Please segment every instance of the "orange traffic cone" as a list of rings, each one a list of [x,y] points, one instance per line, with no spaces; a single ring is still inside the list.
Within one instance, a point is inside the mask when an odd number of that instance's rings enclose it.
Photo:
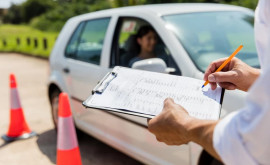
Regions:
[[[57,146],[57,165],[82,165],[76,134],[72,116],[69,102],[67,93],[61,93],[59,96],[59,102],[58,121],[58,125]]]
[[[9,128],[7,134],[2,136],[2,137],[6,142],[10,142],[16,140],[22,139],[26,139],[31,137],[36,136],[36,133],[31,131],[28,126],[26,122],[24,117],[23,110],[21,107],[21,105],[18,92],[17,90],[17,86],[15,76],[14,74],[10,74],[10,89],[11,87],[10,96],[11,102],[10,119],[10,123]]]

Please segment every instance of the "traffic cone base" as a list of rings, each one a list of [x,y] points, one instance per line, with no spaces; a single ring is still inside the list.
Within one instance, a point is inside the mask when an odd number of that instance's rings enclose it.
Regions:
[[[69,150],[59,150],[58,148],[57,155],[57,165],[76,165],[81,164],[81,158],[80,154],[79,147],[76,147],[76,148]]]
[[[32,137],[37,136],[37,133],[32,131],[33,132],[27,133],[25,133],[20,136],[16,137],[11,137],[7,135],[3,135],[2,138],[3,140],[7,142],[11,142],[16,140],[20,140],[27,139]]]
[[[25,120],[23,112],[24,111],[20,108],[15,110],[14,109],[10,111],[10,122],[11,120],[9,127],[7,134],[7,136],[12,137],[17,137],[25,133],[29,133],[31,132],[29,128],[27,122],[26,124]],[[17,120],[14,120],[15,119]]]

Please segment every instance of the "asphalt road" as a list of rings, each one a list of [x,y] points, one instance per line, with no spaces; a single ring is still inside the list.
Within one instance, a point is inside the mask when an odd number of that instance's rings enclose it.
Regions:
[[[47,60],[45,60],[18,54],[14,54],[0,53],[0,106],[1,104],[0,113],[0,134],[1,136],[7,132],[9,121],[10,101],[9,90],[9,75],[12,71],[16,75],[21,102],[27,122],[32,130],[38,133],[38,136],[30,139],[12,142],[13,143],[6,143],[0,138],[0,164],[17,165],[17,164],[24,165],[50,165],[56,163],[56,133],[54,130],[50,112],[50,107],[47,95],[47,89],[46,84],[49,73],[49,65]],[[113,165],[124,165],[140,164],[139,162],[121,153],[86,134],[82,134],[79,139],[80,150],[83,164],[85,165],[89,164],[94,165],[104,165],[108,164]]]

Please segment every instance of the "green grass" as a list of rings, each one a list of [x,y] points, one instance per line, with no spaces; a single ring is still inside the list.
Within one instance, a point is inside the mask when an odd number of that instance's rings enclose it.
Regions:
[[[0,52],[16,52],[28,54],[36,56],[44,57],[48,58],[52,49],[58,34],[57,32],[44,32],[30,27],[25,25],[10,25],[6,24],[4,25],[0,25]],[[43,39],[47,40],[47,48],[44,48],[44,46]],[[20,40],[20,44],[16,43],[18,38]],[[35,46],[34,40],[37,40],[37,46]],[[28,45],[27,39],[31,40],[29,45]],[[6,45],[4,45],[4,41],[6,41]]]
[[[121,32],[120,36],[119,43],[122,44],[127,41],[127,40],[130,36],[131,35],[136,34],[136,32]]]

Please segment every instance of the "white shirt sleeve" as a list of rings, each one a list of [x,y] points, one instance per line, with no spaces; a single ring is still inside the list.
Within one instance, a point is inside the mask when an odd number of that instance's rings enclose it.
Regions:
[[[227,116],[219,122],[215,128],[213,138],[214,147],[221,158],[225,164],[235,165],[239,165],[246,164],[244,165],[263,164],[270,164],[270,87],[269,89],[270,81],[270,66],[267,72],[263,72],[250,91],[248,96],[247,103],[246,107],[241,110],[232,113]]]
[[[256,12],[255,31],[256,43],[261,63],[262,71],[260,76],[248,92],[248,96],[246,102],[246,106],[241,110],[230,114],[220,121],[215,128],[213,138],[213,145],[219,155],[225,164],[235,165],[246,164],[244,165],[263,164],[270,164],[270,0],[260,0]]]

